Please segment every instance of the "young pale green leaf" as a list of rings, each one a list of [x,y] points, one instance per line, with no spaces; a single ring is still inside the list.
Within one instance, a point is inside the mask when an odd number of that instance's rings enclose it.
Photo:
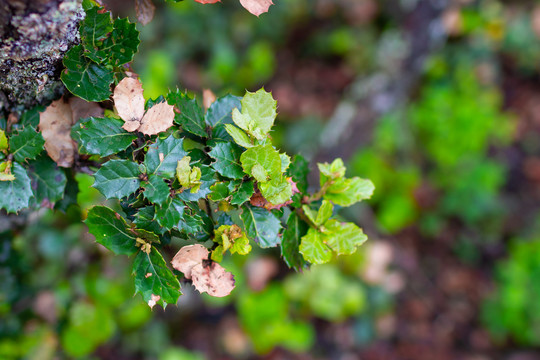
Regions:
[[[325,223],[329,220],[333,213],[333,208],[334,208],[331,202],[324,199],[317,213],[316,218],[314,222],[317,226],[323,225]]]
[[[47,157],[43,156],[31,162],[28,167],[28,174],[30,178],[34,195],[38,204],[43,204],[45,203],[52,204],[63,198],[67,180],[64,171],[60,170],[54,162]]]
[[[137,137],[135,134],[125,131],[122,127],[124,123],[119,119],[107,117],[103,118],[96,118],[92,117],[85,121],[75,124],[72,129],[72,136],[79,144],[79,152],[85,154],[93,154],[105,157],[117,153],[126,149]]]
[[[345,176],[346,169],[343,162],[341,158],[336,158],[331,164],[325,163],[317,163],[320,173],[320,185],[323,186],[329,179],[333,180],[341,178]]]
[[[162,178],[156,175],[150,175],[147,183],[143,187],[145,188],[144,195],[149,201],[156,204],[161,205],[169,198],[170,194],[170,189],[169,187]]]
[[[248,238],[238,225],[222,225],[217,229],[215,231],[214,242],[220,245],[212,252],[212,260],[219,262],[221,261],[225,252],[229,250],[231,254],[237,253],[241,255],[247,255],[252,249]]]
[[[359,227],[352,223],[341,223],[336,220],[330,220],[324,224],[325,231],[323,231],[324,237],[326,240],[326,244],[339,255],[349,255],[354,253],[357,247],[363,244],[367,239],[367,237]]]
[[[28,159],[34,159],[43,151],[45,142],[41,133],[37,132],[36,129],[31,126],[26,126],[25,128],[12,135],[9,140],[9,146],[10,152],[14,157],[15,160],[19,162],[23,162]]]
[[[0,128],[0,152],[8,149],[8,140],[5,134],[4,130],[1,130]]]
[[[244,206],[240,215],[243,222],[246,233],[249,237],[258,243],[261,248],[276,247],[280,243],[279,232],[282,227],[279,219],[271,212],[265,209],[248,206]]]
[[[130,23],[127,18],[121,19],[119,18],[114,21],[114,28],[111,36],[105,40],[103,50],[109,53],[110,60],[109,63],[115,66],[119,66],[131,62],[138,49],[140,43],[139,34],[134,23]]]
[[[244,131],[235,126],[231,124],[225,124],[225,128],[227,132],[234,140],[237,144],[245,148],[250,148],[256,146],[256,145]]]
[[[31,181],[27,174],[26,170],[22,166],[17,163],[13,163],[11,172],[14,177],[15,178],[7,181],[0,181],[0,209],[4,209],[9,213],[15,213],[27,207],[28,207],[30,200],[33,195],[31,187]]]
[[[110,160],[104,164],[94,175],[95,181],[93,186],[101,192],[107,199],[114,198],[120,198],[128,196],[135,192],[140,187],[139,168],[136,163],[128,160]]]
[[[299,252],[299,247],[301,242],[301,238],[306,235],[309,228],[308,224],[301,220],[299,216],[292,211],[287,221],[287,229],[284,231],[281,246],[281,253],[284,260],[289,267],[299,271],[303,269],[306,265],[306,261]]]
[[[265,170],[267,178],[266,181],[270,179],[279,178],[281,177],[281,159],[278,152],[270,145],[261,145],[248,149],[241,155],[240,160],[243,168],[246,173],[252,176],[256,175],[262,178],[262,174],[256,170],[262,168]],[[253,169],[255,167],[255,173],[254,175]],[[258,179],[261,183],[263,179]]]
[[[241,184],[235,189],[233,193],[230,201],[231,205],[240,206],[250,199],[254,193],[254,185],[253,181],[246,181]]]
[[[229,189],[226,183],[221,182],[215,184],[210,187],[211,192],[208,196],[209,199],[215,202],[218,202],[224,200],[230,195],[229,193]]]
[[[85,222],[88,227],[90,233],[95,237],[97,242],[116,254],[129,255],[133,254],[137,251],[136,240],[137,236],[131,232],[125,220],[120,215],[109,208],[102,206],[95,206],[89,210],[87,218]]]
[[[71,48],[65,55],[63,62],[66,69],[61,75],[61,80],[69,91],[75,95],[87,101],[104,101],[108,99],[111,93],[110,86],[114,79],[114,75],[113,71],[105,67],[96,63],[84,56],[84,51],[82,45],[78,45]]]
[[[305,204],[303,205],[302,206],[302,210],[307,218],[308,218],[314,225],[319,226],[323,224],[317,224],[316,220],[317,218],[317,212],[310,208],[310,206],[306,204]]]
[[[108,12],[99,12],[100,8],[96,6],[86,11],[86,17],[80,24],[80,30],[79,28],[82,43],[86,51],[85,55],[89,58],[97,63],[101,63],[110,55],[101,49],[105,40],[113,29],[110,13]]]
[[[240,157],[243,151],[238,146],[230,142],[218,142],[208,154],[217,161],[212,164],[212,167],[222,176],[234,179],[242,179],[244,175],[242,167],[240,163]]]
[[[327,200],[329,200],[338,205],[345,207],[350,206],[358,202],[371,197],[375,188],[372,181],[355,177],[350,179],[342,178],[335,180],[333,184],[327,188],[327,190],[323,197]]]
[[[270,203],[274,205],[284,204],[291,199],[292,193],[292,185],[284,178],[278,178],[268,182],[258,184],[261,193],[266,200]]]
[[[241,101],[242,107],[242,112],[238,111],[238,109],[233,110],[232,114],[234,123],[249,134],[260,140],[265,139],[272,127],[277,114],[277,102],[273,99],[272,94],[267,92],[263,88],[254,93],[248,91]]]
[[[165,178],[172,179],[175,175],[178,161],[188,154],[183,148],[183,139],[177,139],[171,135],[163,140],[159,138],[154,144],[150,145],[144,161],[148,174],[155,174]]]
[[[147,253],[141,250],[135,258],[133,265],[133,273],[135,277],[135,285],[136,293],[140,293],[145,301],[152,307],[157,303],[165,308],[167,304],[176,304],[181,293],[179,281],[168,267],[161,254],[152,246],[150,252]]]
[[[313,228],[309,228],[308,233],[301,238],[301,242],[299,248],[300,253],[302,254],[305,260],[312,264],[321,264],[329,262],[332,258],[332,250],[324,243],[322,238],[322,234]]]
[[[281,172],[284,173],[286,172],[291,163],[291,159],[290,158],[287,154],[283,153],[280,153],[281,163]]]
[[[174,105],[179,109],[180,113],[175,115],[175,122],[181,126],[183,130],[201,137],[207,137],[206,126],[204,118],[203,111],[195,99],[191,99],[188,95],[177,90],[176,92],[170,93],[167,100],[170,105]]]
[[[155,218],[160,225],[165,228],[169,230],[175,227],[178,227],[184,213],[185,204],[177,197],[172,198],[170,197],[160,206],[156,206],[156,213]]]
[[[222,124],[232,124],[232,110],[235,108],[241,108],[241,98],[229,94],[225,96],[220,98],[213,102],[207,111],[205,115],[205,121],[208,126],[215,127]]]

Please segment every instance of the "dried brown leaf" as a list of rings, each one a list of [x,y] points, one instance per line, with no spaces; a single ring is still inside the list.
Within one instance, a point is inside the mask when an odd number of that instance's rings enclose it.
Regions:
[[[205,110],[208,110],[212,103],[216,101],[216,97],[214,93],[210,90],[208,89],[204,89],[203,92],[203,105]]]
[[[80,98],[76,97],[69,98],[69,102],[72,112],[72,117],[74,122],[75,122],[83,118],[94,117],[103,117],[105,111],[97,103],[93,102],[88,102]]]
[[[155,295],[153,294],[152,293],[151,298],[148,302],[149,307],[152,309],[157,303],[161,298],[159,295]]]
[[[128,131],[134,131],[138,129],[140,125],[140,121],[143,117],[145,111],[144,106],[145,102],[144,98],[142,85],[138,79],[126,77],[119,82],[114,91],[113,98],[115,107],[119,115],[125,122],[123,128]]]
[[[142,25],[146,25],[153,19],[155,11],[155,7],[151,0],[137,0],[135,1],[135,5],[136,15],[138,20]]]
[[[155,135],[161,132],[165,131],[172,126],[175,115],[174,111],[174,107],[165,102],[162,102],[151,107],[142,118],[140,127],[137,130],[141,132],[146,135]]]
[[[69,167],[73,164],[77,148],[75,143],[72,139],[70,135],[73,122],[72,110],[69,104],[60,99],[52,103],[44,111],[40,113],[40,117],[39,128],[45,141],[45,149],[50,157],[61,167]]]
[[[223,297],[229,295],[235,287],[235,282],[233,274],[225,270],[222,266],[215,262],[211,261],[203,261],[203,262],[194,266],[191,270],[191,275],[194,287],[201,293],[206,292],[210,295],[216,297]]]
[[[198,264],[202,264],[202,261],[208,258],[209,252],[205,247],[199,244],[194,244],[196,245],[191,245],[182,247],[176,254],[171,262],[173,268],[183,273],[187,279],[191,279],[191,274],[192,268]]]
[[[203,4],[212,4],[222,1],[220,0],[195,0],[195,1],[200,3]]]
[[[254,15],[258,16],[264,13],[268,12],[269,7],[274,3],[270,0],[240,0],[241,5],[251,13]]]

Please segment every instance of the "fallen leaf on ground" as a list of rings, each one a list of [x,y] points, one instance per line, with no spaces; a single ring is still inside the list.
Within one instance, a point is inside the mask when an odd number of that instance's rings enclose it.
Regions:
[[[166,130],[173,125],[174,115],[174,107],[164,102],[156,104],[145,113],[143,92],[142,85],[138,79],[126,77],[116,86],[113,96],[115,107],[121,119],[125,121],[123,127],[127,132],[139,131],[146,135],[155,135]]]
[[[258,16],[264,13],[268,12],[269,7],[274,3],[270,0],[240,0],[241,5],[251,13],[254,15]]]
[[[194,244],[196,245],[191,245],[182,247],[176,254],[171,262],[172,266],[177,270],[183,273],[187,279],[191,279],[191,271],[194,266],[203,262],[201,261],[208,259],[209,251],[203,246],[199,244]]]
[[[75,122],[82,118],[95,117],[101,118],[104,114],[104,110],[97,103],[93,102],[89,102],[77,97],[73,97],[69,99],[69,103],[72,111],[72,117]]]
[[[153,19],[155,11],[155,7],[151,0],[137,0],[135,1],[135,5],[136,15],[138,20],[142,25],[146,25]]]
[[[77,151],[77,146],[70,136],[73,119],[71,106],[62,99],[52,102],[40,115],[39,128],[45,141],[45,149],[49,156],[61,167],[71,167],[74,161],[75,155]]]
[[[229,295],[235,287],[235,282],[233,274],[225,270],[222,266],[215,262],[211,261],[203,261],[203,262],[194,266],[191,270],[191,275],[194,287],[201,293],[206,292],[210,295],[216,297],[223,297]]]

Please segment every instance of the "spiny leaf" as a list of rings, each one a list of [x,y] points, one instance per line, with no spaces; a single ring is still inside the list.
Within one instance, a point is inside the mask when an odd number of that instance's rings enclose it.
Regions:
[[[301,238],[306,235],[309,228],[308,224],[301,220],[299,216],[292,211],[287,221],[287,229],[284,231],[281,246],[281,253],[285,262],[289,267],[299,271],[306,266],[306,262],[299,252],[299,247],[301,242]]]
[[[100,63],[109,56],[107,52],[101,50],[104,40],[108,37],[109,33],[113,30],[113,26],[109,12],[100,12],[100,8],[96,6],[86,11],[86,16],[80,25],[80,32],[82,43],[86,51],[85,55],[97,63]]]
[[[108,117],[102,118],[96,118],[92,117],[84,121],[74,125],[72,129],[72,137],[77,140],[79,144],[79,152],[86,154],[95,154],[104,157],[117,153],[128,148],[137,137],[136,135],[129,133],[122,129],[123,122],[117,119]]]
[[[31,188],[31,181],[23,167],[17,163],[14,163],[12,169],[12,173],[15,179],[7,181],[0,181],[0,209],[4,209],[9,213],[15,213],[27,207],[32,196],[33,196]]]
[[[167,178],[172,179],[175,175],[178,160],[179,160],[188,154],[183,148],[183,139],[177,139],[171,135],[163,140],[158,138],[157,142],[150,145],[144,161],[148,174],[155,174]]]
[[[243,151],[237,146],[230,142],[217,142],[208,154],[217,161],[212,164],[212,166],[217,172],[223,176],[234,179],[239,179],[243,178],[244,174],[242,167],[240,163],[240,157]]]
[[[175,121],[178,125],[182,126],[183,130],[201,137],[207,137],[206,126],[202,109],[197,103],[196,99],[192,99],[187,95],[178,90],[169,94],[167,99],[169,104],[177,107],[180,113],[176,114]]]
[[[165,202],[170,195],[170,190],[169,186],[165,183],[163,179],[156,175],[150,175],[148,182],[144,186],[145,188],[144,195],[150,202],[161,205]]]
[[[245,231],[249,237],[257,242],[261,248],[274,247],[280,244],[279,232],[282,226],[279,219],[271,212],[265,209],[247,206],[243,208],[240,216],[243,222]]]
[[[242,113],[237,109],[233,110],[232,115],[234,123],[249,134],[260,140],[265,139],[272,127],[277,114],[277,103],[273,98],[271,94],[262,89],[261,89],[254,93],[247,91],[241,102],[242,106]]]
[[[18,162],[23,162],[29,159],[35,159],[43,150],[45,142],[41,133],[36,132],[35,128],[31,126],[27,126],[22,130],[17,132],[10,137],[9,142],[9,146],[10,152]]]
[[[254,185],[253,181],[248,181],[244,182],[235,189],[232,196],[230,201],[231,205],[241,206],[243,204],[250,199],[254,192]]]
[[[34,195],[38,204],[43,204],[44,201],[52,204],[59,200],[63,197],[67,181],[67,179],[63,171],[59,169],[55,163],[47,157],[43,156],[30,163],[28,169]]]
[[[107,199],[114,198],[120,198],[125,197],[135,192],[140,187],[139,168],[137,164],[128,160],[110,160],[103,165],[95,174],[95,182],[93,186],[101,192]]]
[[[281,177],[281,159],[278,152],[270,144],[262,146],[262,145],[251,148],[247,150],[241,155],[240,160],[243,168],[246,173],[254,176],[258,174],[253,172],[253,167],[257,170],[259,166],[265,170],[267,175],[266,179],[256,179],[260,182],[269,181],[269,180],[277,177]]]
[[[114,28],[111,36],[105,41],[104,50],[110,53],[110,63],[115,66],[119,66],[131,62],[135,54],[137,53],[140,42],[139,37],[139,33],[136,29],[136,25],[134,23],[130,23],[126,17],[122,19],[116,19],[113,24]]]
[[[156,206],[156,213],[155,218],[160,225],[165,228],[169,230],[173,229],[174,227],[178,227],[183,215],[185,206],[183,202],[177,197],[173,198],[169,197],[161,206]]]
[[[89,232],[95,237],[97,242],[116,254],[129,255],[133,254],[137,251],[136,242],[136,235],[130,231],[124,219],[120,215],[109,208],[102,206],[95,206],[89,210],[87,218],[85,222],[89,229]]]
[[[235,108],[241,108],[241,98],[229,94],[225,96],[218,99],[212,103],[205,115],[205,121],[208,126],[215,127],[219,125],[230,124],[232,123],[232,110]]]

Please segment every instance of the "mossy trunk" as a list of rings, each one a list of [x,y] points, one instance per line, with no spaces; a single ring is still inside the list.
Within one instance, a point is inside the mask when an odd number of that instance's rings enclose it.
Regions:
[[[39,104],[43,104],[60,96],[64,90],[60,77],[64,53],[79,42],[78,23],[85,15],[81,4],[82,0],[0,0],[0,117],[2,112],[19,112]]]

